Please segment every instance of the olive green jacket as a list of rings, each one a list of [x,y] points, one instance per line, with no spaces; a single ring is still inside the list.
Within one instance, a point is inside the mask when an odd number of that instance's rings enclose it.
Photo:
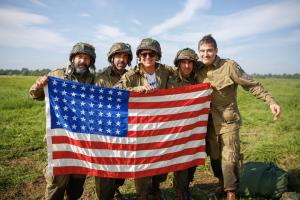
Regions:
[[[118,86],[120,83],[121,76],[113,71],[112,66],[109,66],[109,67],[102,72],[102,73],[97,76],[95,81],[95,85],[99,86],[110,87],[118,87]]]
[[[141,66],[142,65],[136,65],[133,70],[129,71],[123,75],[121,79],[122,87],[125,89],[132,91],[138,92],[141,90],[141,86],[148,85],[149,85],[146,75]],[[155,70],[157,89],[163,89],[167,88],[167,82],[170,76],[171,76],[175,73],[176,69],[177,68],[158,63],[156,63]]]
[[[167,84],[167,88],[176,88],[181,87],[188,86],[192,85],[197,84],[197,80],[196,73],[192,72],[191,76],[188,78],[183,77],[178,69],[175,74],[174,72],[174,75],[170,77]]]
[[[81,79],[77,78],[76,76],[72,74],[70,75],[67,73],[65,68],[63,69],[59,69],[49,72],[47,76],[52,76],[60,78],[77,82],[92,84],[94,84],[95,75],[94,77],[94,75],[90,73],[85,77]],[[30,96],[35,100],[44,100],[45,95],[44,92],[43,88],[38,88],[37,89],[36,84],[33,84],[30,89],[29,92]]]
[[[242,70],[242,69],[235,61],[227,59],[222,59],[217,56],[211,68],[205,67],[201,68],[197,74],[197,82],[201,83],[203,82],[207,82],[211,84],[213,90],[212,94],[211,111],[214,126],[216,133],[222,134],[228,132],[239,129],[241,123],[241,119],[237,103],[237,88],[239,84],[247,91],[248,91],[257,98],[263,100],[269,105],[275,103],[274,97],[270,93],[266,91],[260,83],[254,80]]]

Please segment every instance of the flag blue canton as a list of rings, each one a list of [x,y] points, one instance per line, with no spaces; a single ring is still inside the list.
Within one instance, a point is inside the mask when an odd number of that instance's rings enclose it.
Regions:
[[[78,133],[97,134],[123,137],[127,136],[128,122],[128,106],[129,92],[124,90],[95,86],[61,79],[54,77],[48,77],[48,86],[51,121],[51,129],[60,128]]]

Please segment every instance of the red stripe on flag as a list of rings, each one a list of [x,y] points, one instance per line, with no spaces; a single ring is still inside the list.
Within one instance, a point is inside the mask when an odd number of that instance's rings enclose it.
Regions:
[[[207,126],[207,121],[199,121],[192,124],[187,125],[183,126],[179,126],[167,128],[150,130],[144,130],[132,131],[128,131],[128,137],[146,137],[160,135],[170,134],[174,134],[191,130],[198,127],[203,127]]]
[[[210,84],[208,83],[203,83],[199,84],[186,86],[180,88],[176,88],[162,89],[156,90],[151,93],[147,93],[130,92],[130,97],[144,97],[159,96],[170,95],[186,93],[198,92],[200,91],[207,90],[210,88]]]
[[[97,157],[84,155],[84,154],[67,151],[59,151],[53,152],[53,159],[75,159],[84,161],[97,164],[108,165],[132,165],[143,164],[154,163],[162,161],[166,161],[183,156],[195,154],[199,152],[204,152],[205,150],[205,146],[203,145],[198,147],[192,148],[188,148],[181,151],[170,153],[164,155],[158,156],[144,157],[138,158],[134,158],[112,157]]]
[[[145,143],[137,144],[127,144],[113,143],[94,141],[86,141],[78,140],[65,136],[52,136],[52,144],[68,144],[76,146],[81,148],[94,149],[99,149],[120,150],[134,151],[145,150],[150,150],[157,149],[166,148],[177,145],[184,144],[191,141],[197,140],[201,140],[205,138],[205,134],[204,133],[200,133],[198,134],[194,134],[187,137],[182,138],[174,140],[158,142]]]
[[[186,169],[197,165],[204,165],[205,163],[205,159],[203,158],[199,158],[192,161],[188,162],[171,165],[164,167],[160,168],[134,172],[110,172],[106,171],[98,170],[82,167],[73,166],[69,167],[53,167],[53,172],[55,175],[70,174],[88,174],[92,176],[110,177],[115,178],[138,178],[168,173],[168,172]]]
[[[188,112],[184,112],[179,114],[168,114],[164,115],[148,116],[128,116],[128,123],[131,124],[153,123],[158,122],[164,122],[178,120],[183,119],[187,119],[197,117],[204,114],[208,114],[209,112],[209,108],[203,108],[205,109]]]
[[[205,96],[203,97],[196,98],[192,99],[178,100],[159,102],[129,102],[128,105],[128,109],[151,109],[163,108],[182,107],[187,106],[204,103],[211,100],[211,97],[209,96]]]

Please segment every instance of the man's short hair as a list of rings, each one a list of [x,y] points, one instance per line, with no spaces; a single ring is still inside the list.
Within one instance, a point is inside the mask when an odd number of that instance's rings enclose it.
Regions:
[[[217,45],[216,40],[211,36],[213,35],[210,34],[206,35],[203,37],[202,38],[199,42],[198,45],[198,50],[200,50],[200,46],[203,44],[208,43],[213,44],[214,48],[217,49]]]

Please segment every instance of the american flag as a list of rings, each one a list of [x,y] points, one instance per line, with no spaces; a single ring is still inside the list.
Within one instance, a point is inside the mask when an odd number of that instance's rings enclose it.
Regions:
[[[158,90],[150,94],[138,93],[112,88],[108,88],[79,83],[48,76],[48,84],[45,88],[46,116],[46,127],[48,150],[48,166],[50,175],[72,174],[87,174],[95,176],[118,178],[135,178],[155,175],[188,168],[197,165],[204,165],[205,155],[205,139],[211,95],[210,84],[201,84],[179,88]]]

